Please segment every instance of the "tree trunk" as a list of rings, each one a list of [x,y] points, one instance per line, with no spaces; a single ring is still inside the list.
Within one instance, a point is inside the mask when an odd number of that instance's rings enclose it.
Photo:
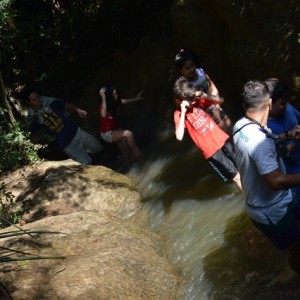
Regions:
[[[0,72],[0,92],[1,102],[5,103],[4,104],[4,106],[7,110],[7,114],[8,112],[9,119],[12,124],[16,121],[14,116],[10,105],[8,101],[6,90],[2,75],[1,70]]]

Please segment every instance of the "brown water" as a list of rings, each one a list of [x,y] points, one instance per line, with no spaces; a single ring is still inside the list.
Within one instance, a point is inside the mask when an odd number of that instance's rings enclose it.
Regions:
[[[139,190],[146,200],[141,214],[148,222],[148,226],[153,230],[166,237],[167,242],[166,255],[182,271],[183,281],[180,294],[177,299],[273,299],[300,299],[300,277],[288,268],[286,253],[282,253],[272,246],[254,227],[244,211],[243,198],[232,183],[222,183],[202,158],[199,152],[188,139],[180,143],[176,141],[173,132],[164,132],[157,141],[147,149],[145,158],[133,166],[128,174],[137,182]]]

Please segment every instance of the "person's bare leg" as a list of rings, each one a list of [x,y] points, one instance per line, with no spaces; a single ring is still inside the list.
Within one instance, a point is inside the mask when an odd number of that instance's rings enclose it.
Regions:
[[[236,185],[239,190],[239,191],[243,192],[242,186],[241,184],[240,173],[236,173],[238,174],[232,179]]]
[[[124,138],[123,137],[120,141],[116,142],[116,143],[120,150],[124,159],[125,165],[128,166],[130,164],[131,160],[131,152],[127,143],[126,139]]]
[[[137,146],[134,139],[132,132],[128,130],[123,130],[119,129],[121,130],[116,130],[112,132],[112,142],[115,143],[119,142],[120,140],[125,139],[128,146],[131,152],[131,156],[130,158],[131,160],[135,160],[139,158],[142,154],[142,153]]]
[[[132,132],[128,130],[125,130],[124,133],[127,143],[131,151],[131,160],[133,161],[140,158],[142,156],[142,152],[140,150],[137,146],[135,142],[134,137]]]

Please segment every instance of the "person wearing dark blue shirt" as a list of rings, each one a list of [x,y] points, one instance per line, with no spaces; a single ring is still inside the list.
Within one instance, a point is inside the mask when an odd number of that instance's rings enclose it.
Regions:
[[[276,78],[270,78],[265,81],[269,89],[272,101],[272,106],[269,113],[267,124],[274,134],[279,135],[284,133],[288,134],[289,131],[293,129],[300,124],[300,112],[289,103],[290,100],[289,93],[287,86],[282,82]],[[288,139],[285,143],[288,151],[287,155],[284,156],[283,159],[287,173],[292,174],[300,173],[300,142],[292,140],[288,138]]]
[[[67,110],[71,110],[75,112],[82,118],[86,118],[87,112],[79,108],[72,104],[56,98],[41,96],[35,91],[30,91],[24,99],[29,106],[28,115],[30,122],[30,129],[33,134],[43,131],[47,135],[48,141],[63,151],[67,156],[80,163],[87,165],[92,163],[92,155],[102,150],[102,146],[98,140],[90,134],[80,128],[67,117],[65,111]]]

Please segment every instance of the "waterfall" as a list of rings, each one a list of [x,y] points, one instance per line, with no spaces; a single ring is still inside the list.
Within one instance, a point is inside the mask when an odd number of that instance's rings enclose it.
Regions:
[[[179,295],[180,299],[275,299],[275,297],[285,299],[300,299],[300,293],[299,276],[289,269],[287,262],[286,254],[279,251],[253,226],[251,221],[244,211],[243,196],[236,188],[233,183],[223,183],[215,174],[188,137],[182,142],[175,141],[174,132],[167,132],[161,134],[159,138],[146,150],[146,154],[143,160],[134,164],[127,175],[135,180],[138,189],[145,199],[144,205],[139,217],[153,230],[166,238],[166,255],[182,272],[183,280]]]

